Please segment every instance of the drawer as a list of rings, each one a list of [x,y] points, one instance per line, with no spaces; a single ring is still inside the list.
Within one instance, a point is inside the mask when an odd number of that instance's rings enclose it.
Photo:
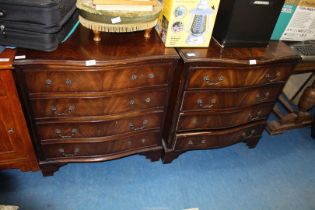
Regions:
[[[193,112],[181,114],[180,115],[178,126],[178,131],[196,130],[211,129],[219,129],[235,127],[244,124],[261,120],[266,118],[271,111],[273,107],[273,102],[272,104],[261,104],[246,108],[228,111],[204,112]]]
[[[144,91],[140,93],[126,94],[118,95],[114,95],[111,97],[100,97],[58,98],[41,98],[31,100],[32,113],[36,119],[44,118],[52,118],[73,117],[96,116],[101,116],[142,110],[154,108],[158,108],[160,109],[164,107],[166,103],[167,94],[166,90]]]
[[[257,67],[235,68],[211,68],[195,69],[190,72],[188,80],[188,89],[196,89],[200,88],[204,89],[211,88],[236,88],[252,86],[261,86],[261,85],[277,83],[286,81],[292,70],[292,65],[286,64],[286,65]]]
[[[265,127],[265,122],[261,122],[252,124],[236,128],[221,130],[222,131],[200,132],[196,133],[178,134],[176,136],[176,141],[175,150],[181,151],[179,150],[196,149],[203,149],[221,147],[226,146],[251,138],[255,137],[259,137],[263,131]]]
[[[189,91],[184,92],[184,98],[181,111],[204,110],[211,110],[235,108],[239,108],[253,105],[265,102],[272,102],[276,100],[282,89],[282,85],[275,86],[270,86],[252,89],[228,90],[224,91],[220,90],[211,90]]]
[[[0,78],[0,97],[6,96],[7,95],[5,86],[5,82],[2,80],[4,79],[1,75]]]
[[[114,138],[108,139],[108,138],[101,141],[92,141],[87,140],[84,142],[79,142],[74,140],[66,142],[60,143],[48,143],[42,144],[42,148],[43,156],[47,159],[55,159],[57,158],[62,159],[66,158],[73,159],[83,157],[93,157],[111,155],[123,154],[127,155],[138,152],[139,150],[143,150],[149,148],[156,147],[161,145],[161,141],[160,132],[151,132],[149,133],[144,133],[127,137]]]
[[[38,69],[25,71],[25,79],[27,88],[29,93],[61,92],[92,92],[113,91],[133,88],[159,86],[166,86],[168,82],[168,72],[170,69],[171,65],[156,65],[151,64],[151,65],[117,69],[105,70],[100,69],[96,70],[90,70],[88,69],[80,71],[70,70],[56,70],[52,69],[46,70]]]
[[[138,132],[148,130],[156,129],[160,129],[162,121],[163,113],[161,112],[159,113],[147,114],[138,116],[108,121],[92,122],[58,122],[46,123],[38,122],[36,126],[37,126],[37,133],[38,137],[42,140],[57,139],[57,140],[81,138],[90,138],[103,137],[133,132]]]

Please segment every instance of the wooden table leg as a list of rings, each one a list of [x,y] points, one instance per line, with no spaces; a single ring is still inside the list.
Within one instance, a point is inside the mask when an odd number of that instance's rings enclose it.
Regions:
[[[148,39],[150,38],[151,34],[152,28],[148,28],[150,29],[146,29],[144,33],[144,37]]]
[[[101,32],[96,30],[93,30],[94,36],[93,40],[96,42],[100,42],[101,40]]]
[[[311,86],[306,88],[301,97],[298,105],[299,109],[297,110],[294,109],[286,98],[282,96],[279,97],[279,101],[289,113],[287,114],[282,113],[279,108],[275,106],[273,111],[279,119],[268,122],[266,129],[271,135],[278,134],[290,129],[302,127],[307,127],[311,125],[312,121],[312,115],[307,111],[315,105],[315,81]]]

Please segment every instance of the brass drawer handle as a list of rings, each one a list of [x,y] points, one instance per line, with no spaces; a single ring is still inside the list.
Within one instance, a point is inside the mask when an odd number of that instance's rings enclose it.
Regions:
[[[141,127],[135,127],[134,123],[129,123],[128,125],[130,130],[136,131],[145,129],[148,123],[148,120],[143,120],[142,125]]]
[[[140,140],[142,144],[143,144],[147,143],[147,139],[145,138],[143,138]],[[129,146],[132,146],[132,141],[129,139],[127,142],[128,147]]]
[[[66,79],[65,83],[66,83],[67,86],[71,86],[72,84],[72,80],[70,79]]]
[[[45,83],[47,86],[51,86],[53,83],[54,82],[50,79],[46,79]],[[71,79],[67,79],[66,78],[65,83],[67,86],[71,86],[72,84],[72,80]]]
[[[54,115],[59,116],[68,116],[72,114],[75,110],[75,106],[73,105],[69,105],[68,109],[65,111],[61,113],[58,113],[57,111],[57,107],[53,105],[51,108],[51,111]]]
[[[135,105],[135,99],[130,99],[129,101],[129,105]]]
[[[134,99],[129,99],[129,105],[131,105],[131,106],[136,104],[136,100]],[[153,100],[149,97],[148,97],[144,99],[144,102],[148,104]]]
[[[269,73],[267,73],[265,77],[267,81],[267,82],[271,83],[277,81],[281,74],[279,73],[281,72],[277,72],[273,75]]]
[[[205,145],[207,142],[207,140],[203,139],[199,142],[194,142],[193,140],[189,140],[188,143],[188,145],[192,145],[199,146]]]
[[[249,133],[243,132],[242,135],[244,138],[250,138],[256,135],[256,130],[254,129],[252,129]]]
[[[264,94],[257,93],[256,96],[256,101],[259,102],[263,102],[267,100],[268,100],[268,99],[270,95],[270,94],[271,93],[267,92]]]
[[[199,107],[204,109],[207,108],[207,109],[211,108],[215,105],[216,101],[216,100],[217,99],[213,98],[209,100],[211,102],[207,105],[205,105],[202,99],[198,99],[197,102],[197,103],[199,106]]]
[[[213,85],[217,85],[223,81],[225,80],[223,79],[225,79],[223,75],[221,75],[216,79],[218,80],[215,80],[209,79],[208,75],[205,75],[203,78],[203,79],[207,84],[212,86]]]
[[[1,32],[0,36],[1,34],[3,38],[7,38],[6,32],[5,29],[6,28],[5,25],[0,25],[0,34]]]
[[[47,79],[45,82],[45,83],[47,86],[51,86],[53,83],[54,82],[50,79]]]
[[[130,78],[132,81],[136,80],[137,79],[137,75],[136,74],[132,74]]]
[[[71,138],[75,136],[77,134],[78,130],[76,128],[72,128],[74,129],[71,129],[71,135],[62,135],[62,131],[60,129],[56,129],[55,132],[58,138],[63,138],[61,139],[67,138]]]
[[[255,121],[259,119],[260,119],[262,113],[263,112],[259,111],[255,114],[250,113],[248,117],[248,121]]]
[[[14,128],[9,128],[8,131],[9,135],[13,135],[15,131]]]
[[[80,150],[79,148],[75,148],[73,153],[66,153],[63,148],[59,148],[61,149],[58,149],[58,152],[64,157],[68,157],[69,158],[77,156]]]
[[[148,96],[145,100],[146,103],[150,103],[151,102],[151,98],[149,97]]]
[[[149,73],[148,76],[149,79],[151,79],[155,78],[155,75],[153,73]]]

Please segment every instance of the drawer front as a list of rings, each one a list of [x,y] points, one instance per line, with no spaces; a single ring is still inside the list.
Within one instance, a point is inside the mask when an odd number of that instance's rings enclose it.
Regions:
[[[116,120],[99,122],[83,122],[61,123],[37,123],[37,134],[41,140],[45,140],[54,139],[58,140],[82,138],[90,138],[103,137],[121,134],[156,129],[160,129],[161,126],[163,113],[156,113],[152,114],[142,115],[141,116],[126,118]]]
[[[29,94],[30,93],[59,92],[96,92],[120,90],[130,88],[147,87],[165,85],[168,83],[168,72],[170,68],[170,65],[146,65],[148,66],[131,67],[127,69],[121,69],[98,71],[73,71],[69,70],[65,71],[60,71],[53,70],[45,71],[40,69],[36,70],[25,71],[25,79]]]
[[[253,86],[257,86],[282,82],[286,81],[292,70],[292,67],[288,65],[281,65],[283,66],[251,67],[253,68],[248,67],[244,69],[236,68],[220,68],[191,70],[188,81],[188,89],[209,88],[235,88]]]
[[[198,133],[180,134],[176,135],[176,141],[175,150],[198,149],[203,149],[221,147],[230,145],[238,142],[244,140],[254,137],[259,137],[263,131],[266,123],[258,123],[245,126],[237,128],[222,130],[224,131],[220,131],[204,132]]]
[[[150,133],[144,133],[128,137],[118,138],[113,138],[110,140],[95,142],[88,142],[88,140],[85,142],[74,142],[74,141],[67,143],[68,142],[60,143],[48,143],[42,144],[42,148],[43,154],[46,159],[54,159],[58,158],[61,159],[68,158],[73,159],[83,157],[91,157],[108,155],[112,155],[122,153],[126,153],[143,149],[153,147],[159,146],[161,141],[160,132],[152,132]]]
[[[0,97],[6,96],[7,95],[5,86],[5,82],[3,81],[3,77],[0,76]]]
[[[69,98],[47,99],[33,99],[31,102],[32,112],[36,119],[43,118],[50,118],[73,117],[96,116],[100,116],[123,113],[132,111],[136,111],[148,109],[153,108],[163,108],[166,102],[167,94],[165,90],[160,91],[135,93],[133,94],[115,95],[111,97],[83,98],[85,97],[77,98]]]
[[[276,100],[282,89],[282,84],[281,86],[272,86],[253,89],[234,90],[224,91],[210,90],[190,91],[186,91],[184,95],[184,99],[181,111],[204,110],[214,110],[218,109],[239,108],[253,105],[265,102],[272,102]]]
[[[221,112],[203,112],[189,113],[181,114],[178,125],[178,131],[196,130],[211,129],[219,129],[235,127],[244,124],[261,120],[266,118],[273,108],[273,104],[262,104],[251,107],[237,110]]]

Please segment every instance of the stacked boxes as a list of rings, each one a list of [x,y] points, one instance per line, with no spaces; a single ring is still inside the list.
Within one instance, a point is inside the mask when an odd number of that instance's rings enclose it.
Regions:
[[[157,25],[156,30],[165,44],[166,47],[208,47],[211,37],[213,28],[219,5],[220,0],[164,0],[164,7],[162,11]]]
[[[286,0],[274,29],[271,39],[275,40],[298,41],[313,40],[315,39],[315,0]]]

